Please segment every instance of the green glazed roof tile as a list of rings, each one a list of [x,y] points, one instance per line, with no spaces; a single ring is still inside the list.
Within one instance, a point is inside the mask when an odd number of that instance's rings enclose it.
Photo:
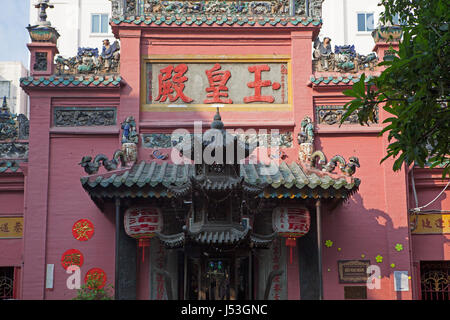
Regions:
[[[327,196],[333,197],[335,190],[344,189],[347,195],[359,187],[360,180],[355,178],[333,177],[334,176],[324,172],[316,173],[306,170],[298,163],[294,162],[289,164],[282,161],[278,167],[270,167],[261,163],[255,164],[247,164],[242,166],[241,174],[248,185],[262,185],[267,184],[266,191],[272,197],[304,197],[307,191],[309,197],[316,197],[321,191],[328,190]],[[188,183],[194,172],[194,165],[178,165],[165,163],[159,164],[153,161],[149,162],[142,161],[122,173],[115,173],[111,175],[88,177],[84,177],[80,179],[83,186],[90,192],[112,196],[144,196],[157,197],[156,190],[144,191],[135,189],[148,188],[157,188],[161,196],[165,196],[164,190],[172,186],[181,186]],[[227,188],[226,184],[216,184],[214,188]],[[109,189],[112,185],[116,189]],[[309,190],[304,191],[306,186]]]

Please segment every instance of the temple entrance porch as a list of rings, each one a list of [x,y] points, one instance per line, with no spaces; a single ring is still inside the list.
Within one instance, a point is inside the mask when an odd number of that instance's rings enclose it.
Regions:
[[[191,248],[190,254],[186,254],[184,268],[185,268],[183,281],[185,290],[184,295],[184,300],[248,300],[252,299],[252,284],[253,270],[251,262],[252,258],[250,251],[245,249],[235,250],[231,249],[220,252],[217,250],[209,250],[206,248]]]

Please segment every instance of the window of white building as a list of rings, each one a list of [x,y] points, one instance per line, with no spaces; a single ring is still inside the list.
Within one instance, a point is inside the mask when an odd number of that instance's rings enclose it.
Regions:
[[[91,33],[108,33],[109,19],[109,18],[108,14],[92,14],[91,17]]]
[[[374,13],[357,13],[358,32],[366,32],[374,30],[374,24],[375,26],[374,17]]]
[[[10,88],[11,82],[9,81],[0,81],[0,104],[2,100],[6,95],[6,98],[10,98]]]

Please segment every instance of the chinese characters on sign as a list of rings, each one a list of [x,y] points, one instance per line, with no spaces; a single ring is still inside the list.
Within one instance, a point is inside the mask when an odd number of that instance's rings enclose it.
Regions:
[[[81,241],[86,241],[90,239],[93,235],[94,231],[94,226],[92,222],[86,219],[81,219],[74,224],[72,229],[72,233],[75,239]]]
[[[157,239],[152,239],[150,244],[151,276],[150,284],[151,296],[151,300],[167,300],[167,294],[165,284],[165,280],[164,275],[159,271],[165,270],[169,271],[167,262],[168,258],[168,254],[167,254],[163,244]]]
[[[220,71],[221,67],[217,62],[212,69],[206,71],[206,73],[210,87],[206,88],[206,92],[208,92],[207,97],[213,99],[205,99],[204,102],[205,104],[214,103],[231,104],[234,102],[230,99],[221,99],[221,97],[228,97],[228,88],[226,84],[231,76],[230,71]],[[227,92],[220,92],[225,91]]]
[[[126,211],[124,219],[124,224],[126,233],[130,236],[137,239],[144,238],[149,238],[154,237],[156,233],[161,231],[162,225],[162,219],[160,211],[156,208],[131,208]]]
[[[180,97],[182,101],[188,103],[194,101],[190,98],[185,96],[183,92],[185,87],[184,83],[188,80],[184,75],[188,68],[186,64],[180,64],[177,66],[169,65],[169,66],[160,70],[160,74],[158,76],[158,81],[159,89],[157,98],[155,99],[156,101],[165,102],[168,97],[170,102],[176,102]],[[173,75],[174,71],[176,73]]]
[[[366,283],[368,278],[367,269],[370,264],[370,260],[346,260],[342,261],[338,261],[338,265],[339,281],[341,283]]]
[[[446,234],[450,233],[450,214],[425,214],[423,215],[417,215],[411,217],[412,221],[412,225],[416,227],[412,231],[413,234]]]
[[[278,271],[282,273],[274,277],[269,295],[268,300],[287,300],[287,293],[288,289],[287,280],[286,255],[286,248],[283,244],[282,239],[278,238],[273,241],[268,256],[269,260],[266,260],[268,265],[268,273],[274,271]]]
[[[178,106],[209,104],[213,105],[266,104],[284,104],[288,102],[287,63],[283,62],[255,63],[234,62],[188,63],[174,62],[169,64],[147,63],[147,88],[148,92],[146,104]]]
[[[299,208],[295,208],[277,207],[273,215],[273,224],[274,230],[280,235],[286,237],[291,237],[293,238],[300,237],[308,233],[310,226],[310,217],[309,212],[305,209]]]
[[[90,289],[93,289],[93,287],[100,289],[104,287],[106,283],[107,279],[105,271],[99,268],[91,268],[86,274],[85,278],[85,282]]]
[[[255,92],[253,96],[248,97],[244,97],[244,102],[247,103],[256,102],[260,102],[273,103],[275,99],[273,96],[262,96],[262,87],[268,87],[272,86],[273,90],[278,90],[282,86],[277,82],[272,83],[272,81],[268,80],[263,81],[261,73],[264,71],[270,71],[270,67],[267,65],[258,65],[254,66],[248,67],[248,71],[255,74],[255,81],[246,84],[250,88],[254,88]]]
[[[75,249],[69,249],[62,255],[61,262],[62,267],[65,269],[72,265],[76,265],[76,266],[80,267],[84,264],[84,259],[83,255],[79,250]]]
[[[0,217],[0,238],[22,238],[23,234],[23,217]]]
[[[280,262],[281,264],[280,257],[281,253],[280,252],[281,250],[280,241],[275,241],[273,242],[272,263],[272,271],[278,271],[280,268]],[[280,276],[276,276],[273,281],[273,300],[280,300],[280,293],[282,289],[281,281],[280,280]]]

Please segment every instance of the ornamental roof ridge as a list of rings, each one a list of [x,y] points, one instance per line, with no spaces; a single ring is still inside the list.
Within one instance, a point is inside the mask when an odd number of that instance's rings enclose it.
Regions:
[[[303,180],[292,168],[292,164],[288,166],[284,161],[280,164],[278,172],[270,176],[259,175],[262,171],[263,163],[253,164],[243,164],[244,170],[242,174],[246,182],[252,185],[255,181],[264,180],[269,182],[268,187],[276,189],[283,187],[290,189],[295,186],[298,190],[304,187],[309,187],[313,189],[318,186],[325,190],[331,187],[337,190],[343,188],[349,190],[359,187],[360,179],[323,171],[306,168],[299,162],[295,162],[297,166],[302,169],[308,181]],[[129,188],[134,188],[137,184],[145,175],[145,183],[140,187],[147,185],[153,188],[164,186],[166,179],[170,180],[172,184],[176,185],[178,181],[172,181],[173,171],[177,172],[186,166],[191,168],[195,165],[182,165],[163,163],[156,163],[156,167],[152,170],[149,169],[155,161],[146,161],[142,160],[131,167],[120,170],[116,170],[99,174],[83,176],[79,179],[85,189],[93,190],[99,187],[104,190],[113,185],[116,189],[122,186]],[[184,175],[189,175],[193,173],[193,170],[188,170],[182,175],[181,173],[176,175],[177,179],[185,180]],[[284,179],[285,176],[291,176],[292,179]],[[142,170],[138,170],[137,167],[142,167]],[[248,176],[254,174],[259,176]]]
[[[246,26],[267,27],[284,26],[293,27],[291,26],[305,27],[311,25],[315,27],[322,24],[322,19],[314,19],[309,17],[297,16],[270,16],[246,16],[214,15],[210,16],[204,15],[187,15],[183,16],[165,15],[153,15],[149,16],[141,16],[137,17],[133,16],[129,17],[120,17],[111,19],[112,24],[119,25],[123,24],[144,25],[156,27],[159,26],[184,26],[182,27],[191,26],[195,27],[198,26],[221,26]]]
[[[45,87],[49,88],[60,87],[91,87],[95,88],[100,87],[119,87],[124,84],[124,81],[120,74],[103,74],[99,75],[95,74],[80,74],[76,75],[62,75],[40,76],[32,76],[19,78],[21,87]]]
[[[322,4],[324,0],[244,0],[240,1],[230,0],[213,0],[201,1],[179,0],[110,0],[112,10],[111,15],[113,19],[129,19],[130,17],[134,20],[149,17],[153,18],[159,16],[165,17],[169,16],[173,17],[177,16],[184,17],[200,16],[203,19],[208,20],[208,17],[224,16],[237,17],[259,17],[267,18],[272,17],[276,18],[289,16],[319,19],[322,17]]]
[[[326,85],[331,86],[336,85],[340,86],[345,85],[351,85],[360,81],[361,75],[365,72],[357,74],[346,74],[324,73],[314,73],[310,78],[308,82],[308,86],[324,86]],[[366,83],[373,79],[381,74],[381,72],[372,72],[367,75],[365,79]]]

